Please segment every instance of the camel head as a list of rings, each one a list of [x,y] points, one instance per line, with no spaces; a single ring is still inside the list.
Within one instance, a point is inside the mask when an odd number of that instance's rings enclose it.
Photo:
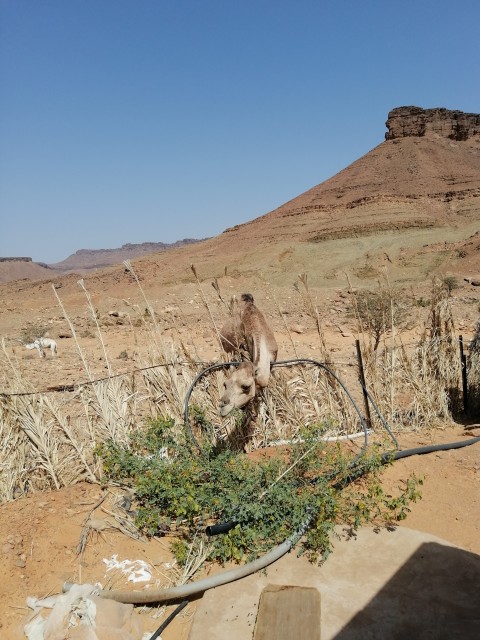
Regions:
[[[220,416],[225,417],[235,408],[243,408],[255,395],[255,369],[253,363],[247,361],[240,364],[225,381],[224,386],[224,392],[220,400]]]

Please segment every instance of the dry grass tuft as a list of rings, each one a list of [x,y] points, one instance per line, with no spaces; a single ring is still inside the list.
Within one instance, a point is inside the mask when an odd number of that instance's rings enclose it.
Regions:
[[[434,280],[428,319],[414,348],[407,348],[403,343],[399,329],[393,321],[394,315],[392,311],[390,325],[385,324],[380,340],[376,331],[372,331],[369,336],[364,336],[363,353],[365,365],[367,386],[381,412],[389,424],[396,429],[406,428],[416,430],[428,427],[437,427],[451,421],[454,413],[459,410],[460,388],[460,366],[457,337],[455,331],[449,295],[441,280]],[[371,326],[377,326],[373,320]]]

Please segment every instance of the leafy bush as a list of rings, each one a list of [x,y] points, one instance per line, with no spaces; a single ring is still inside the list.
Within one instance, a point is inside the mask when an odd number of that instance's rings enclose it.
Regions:
[[[257,462],[232,450],[194,452],[185,441],[180,443],[174,436],[173,420],[157,419],[149,423],[143,432],[135,434],[127,448],[109,441],[96,451],[102,458],[107,478],[125,483],[134,488],[137,502],[137,525],[150,535],[175,534],[176,539],[172,547],[179,563],[185,562],[193,539],[209,524],[232,521],[237,523],[228,533],[211,538],[208,559],[223,562],[254,558],[295,533],[310,517],[310,524],[302,545],[311,559],[325,558],[330,549],[330,537],[335,524],[341,522],[355,528],[364,522],[392,522],[405,517],[409,502],[418,498],[416,478],[395,498],[384,494],[379,482],[380,459],[377,451],[362,459],[362,466],[368,470],[368,482],[361,478],[340,491],[339,479],[353,473],[348,447],[327,445],[318,438],[322,425],[304,431],[302,441]]]
[[[443,276],[442,281],[443,286],[449,295],[451,295],[452,291],[459,288],[460,284],[459,286],[458,280],[455,276],[451,275],[447,275]]]
[[[388,332],[394,326],[400,328],[406,325],[407,319],[408,305],[403,294],[389,288],[380,287],[376,290],[365,289],[354,292],[354,309],[362,330],[370,334],[374,342],[373,348],[375,352],[380,344],[381,337]]]

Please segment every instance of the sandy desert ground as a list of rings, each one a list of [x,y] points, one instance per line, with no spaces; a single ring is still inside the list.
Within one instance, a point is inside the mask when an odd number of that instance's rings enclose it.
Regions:
[[[110,525],[101,532],[92,532],[83,554],[77,555],[77,548],[88,516],[104,493],[98,485],[81,483],[61,490],[28,495],[0,506],[0,541],[3,557],[0,602],[1,637],[20,638],[19,629],[27,613],[25,602],[26,596],[42,596],[60,591],[64,581],[82,582],[91,581],[127,589],[133,587],[120,575],[107,574],[104,560],[117,554],[119,559],[145,559],[153,568],[153,579],[164,585],[175,579],[168,539],[136,541]],[[446,451],[399,461],[385,471],[385,487],[395,487],[412,472],[425,478],[421,501],[414,505],[404,525],[433,534],[480,555],[480,445],[453,451]],[[86,377],[69,328],[64,319],[48,283],[34,289],[25,281],[15,285],[20,289],[7,305],[12,311],[3,313],[4,333],[13,339],[15,331],[33,321],[49,324],[49,334],[58,341],[59,351],[56,358],[39,359],[35,353],[9,341],[7,349],[33,390],[78,382]],[[220,358],[213,328],[199,293],[199,286],[194,282],[164,289],[161,296],[144,280],[148,299],[163,318],[165,334],[181,340],[201,361],[212,362]],[[302,309],[293,287],[264,287],[253,291],[259,304],[270,318],[280,345],[280,357],[287,358],[296,353],[306,357],[318,357],[318,340],[312,320]],[[108,312],[134,313],[135,304],[142,308],[141,296],[133,290],[120,284],[115,292],[96,291],[94,283],[89,285],[95,306],[99,307],[105,320],[102,331],[115,374],[135,368],[134,354],[146,349],[141,331],[132,329],[131,323]],[[336,362],[355,362],[355,331],[353,319],[347,314],[348,296],[345,288],[315,290],[329,349]],[[57,292],[64,298],[79,340],[97,377],[105,376],[105,363],[82,297],[68,279]],[[442,428],[414,434],[405,429],[399,440],[402,447],[460,440],[480,434],[480,428],[470,419]],[[459,280],[460,287],[453,292],[453,305],[458,331],[463,333],[466,341],[472,336],[478,316],[479,289]],[[194,600],[162,635],[166,639],[187,638],[190,622],[196,605]],[[153,631],[174,607],[136,610],[146,630]],[[220,283],[226,294],[251,290],[255,283],[248,279],[225,277]],[[215,304],[215,292],[207,280],[201,287],[220,323],[223,315],[220,305]],[[108,501],[95,508],[94,517],[112,523],[108,507]],[[428,296],[428,284],[416,286],[416,294]],[[287,321],[288,333],[278,312],[279,305]],[[414,339],[415,331],[405,335],[405,341]],[[33,300],[37,305],[41,298],[41,304],[32,314]],[[182,310],[171,317],[173,308]],[[119,282],[125,276],[119,268]]]

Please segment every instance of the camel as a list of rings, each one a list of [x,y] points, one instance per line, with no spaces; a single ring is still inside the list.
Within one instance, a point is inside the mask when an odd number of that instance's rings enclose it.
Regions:
[[[48,338],[43,337],[35,339],[33,343],[24,344],[25,348],[30,349],[37,349],[39,357],[46,357],[44,349],[50,348],[52,357],[56,355],[57,351],[57,344],[55,340]]]
[[[235,408],[242,408],[256,396],[269,383],[271,364],[277,360],[278,346],[273,333],[263,314],[255,305],[251,294],[242,294],[241,300],[234,311],[232,319],[223,326],[220,332],[222,346],[227,353],[238,351],[248,356],[249,360],[244,362],[234,370],[224,383],[224,392],[220,400],[220,416],[225,417]]]

